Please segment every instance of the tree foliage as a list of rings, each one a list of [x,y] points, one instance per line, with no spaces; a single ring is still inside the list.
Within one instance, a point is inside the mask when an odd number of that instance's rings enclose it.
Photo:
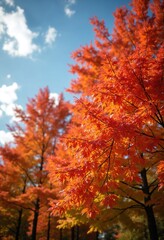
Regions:
[[[89,236],[98,238],[97,232],[105,232],[107,237],[120,239],[131,238],[146,239],[149,231],[151,240],[158,240],[158,235],[162,237],[161,226],[157,222],[162,222],[163,212],[162,208],[164,179],[163,140],[164,129],[163,108],[164,90],[163,86],[164,70],[164,44],[163,40],[164,32],[164,0],[132,0],[130,8],[122,7],[114,12],[115,22],[113,33],[109,33],[104,21],[100,21],[95,16],[90,20],[95,34],[94,42],[80,48],[71,54],[74,62],[70,67],[71,74],[75,74],[76,78],[72,80],[68,91],[75,95],[75,101],[71,106],[60,94],[58,103],[52,98],[48,88],[41,89],[37,95],[28,101],[25,110],[15,109],[19,121],[9,128],[13,135],[15,141],[0,148],[0,215],[2,220],[0,224],[0,239],[54,239],[54,235],[59,239],[70,237],[72,239],[80,237],[84,237],[79,228],[84,229],[89,226],[89,233],[95,231],[95,235]],[[64,236],[63,228],[71,228],[70,233]],[[60,230],[56,228],[57,222]]]
[[[140,208],[147,217],[151,239],[158,239],[154,215],[154,211],[160,214],[162,201],[163,171],[163,129],[164,125],[163,116],[163,87],[164,45],[163,41],[164,29],[163,25],[164,17],[163,13],[164,5],[163,1],[134,0],[131,4],[131,10],[124,7],[116,10],[114,14],[115,18],[114,32],[110,35],[104,21],[100,21],[95,17],[91,19],[91,23],[94,27],[95,37],[94,43],[82,47],[71,54],[76,63],[71,66],[71,72],[77,75],[76,79],[72,80],[71,87],[67,90],[78,96],[72,109],[73,113],[73,120],[69,132],[62,143],[67,152],[68,156],[58,155],[55,159],[59,164],[54,166],[51,159],[49,162],[50,177],[52,182],[60,181],[63,185],[62,200],[52,202],[52,214],[59,215],[68,213],[74,209],[77,213],[77,219],[85,217],[89,219],[105,220],[114,219],[130,209],[134,210]]]
[[[26,111],[16,109],[16,113],[19,121],[9,128],[13,134],[14,138],[14,143],[0,148],[0,152],[3,163],[1,166],[1,181],[0,185],[1,191],[0,196],[3,202],[3,208],[12,209],[7,213],[12,217],[11,221],[17,226],[12,226],[13,236],[18,230],[19,225],[19,232],[25,228],[25,232],[32,236],[32,240],[36,239],[36,233],[41,234],[40,230],[43,234],[45,228],[46,240],[50,238],[50,231],[51,223],[56,225],[56,219],[50,219],[50,212],[48,212],[50,198],[55,198],[59,189],[53,189],[49,181],[47,170],[46,171],[47,158],[54,153],[58,139],[66,130],[67,124],[69,120],[69,109],[68,111],[69,104],[63,100],[62,94],[59,98],[59,103],[55,103],[55,99],[51,98],[48,88],[40,90],[36,97],[31,99],[26,106]],[[28,226],[23,226],[23,214],[26,214],[26,223],[28,220]],[[41,219],[45,218],[44,225]]]

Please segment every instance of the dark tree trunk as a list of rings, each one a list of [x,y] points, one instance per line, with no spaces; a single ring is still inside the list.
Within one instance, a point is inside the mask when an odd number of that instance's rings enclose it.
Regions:
[[[50,238],[50,231],[51,223],[50,214],[49,212],[48,221],[47,234],[47,240],[51,239]]]
[[[20,231],[21,227],[21,223],[22,219],[23,209],[20,209],[19,211],[18,222],[16,230],[16,233],[15,240],[19,240]],[[24,182],[24,186],[22,192],[23,193],[25,193],[26,189],[26,183],[27,179],[25,177]]]
[[[100,239],[98,238],[99,236],[98,230],[96,233],[96,240]]]
[[[71,240],[79,240],[79,226],[75,226],[71,228]]]
[[[35,206],[34,216],[33,221],[32,232],[32,236],[31,240],[36,240],[37,225],[38,221],[39,211],[40,206],[39,202],[39,198],[37,198]]]
[[[18,222],[16,230],[16,233],[15,240],[19,240],[19,238],[21,223],[22,217],[23,209],[20,209],[19,211]]]
[[[152,206],[148,206],[147,208],[146,206],[146,212],[147,216],[148,226],[150,237],[151,240],[158,240],[158,234],[157,229],[156,222],[154,214],[153,208]]]
[[[77,224],[76,229],[76,239],[74,240],[79,240],[79,226]]]
[[[146,173],[147,173],[145,168],[141,171],[141,175],[143,186],[143,193],[147,196],[144,199],[145,204],[145,208],[147,219],[149,232],[150,238],[152,240],[156,240],[160,239],[158,237],[157,227],[155,218],[153,208],[153,206],[151,205],[146,204],[151,200],[151,193],[149,187]]]
[[[75,240],[75,228],[73,226],[71,229],[71,240]]]
[[[64,230],[60,229],[60,240],[64,239],[63,238],[63,231]]]
[[[36,199],[34,214],[33,222],[32,231],[32,240],[36,240],[37,228],[38,218],[39,216],[40,202],[39,198]],[[43,146],[41,158],[40,167],[39,169],[41,173],[42,173],[44,161],[44,146]],[[42,175],[39,179],[39,185],[42,185]]]

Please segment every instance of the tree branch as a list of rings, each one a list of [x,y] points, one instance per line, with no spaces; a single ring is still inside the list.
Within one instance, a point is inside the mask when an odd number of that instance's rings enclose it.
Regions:
[[[142,188],[136,187],[129,184],[123,181],[120,181],[120,183],[121,183],[128,186],[133,189],[137,190],[141,190],[142,192]]]

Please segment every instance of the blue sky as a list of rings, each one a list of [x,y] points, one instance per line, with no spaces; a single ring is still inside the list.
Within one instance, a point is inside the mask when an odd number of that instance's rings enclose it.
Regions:
[[[24,108],[29,98],[33,97],[38,93],[39,89],[48,86],[52,93],[59,93],[63,92],[66,100],[72,99],[70,95],[64,92],[69,86],[70,82],[73,77],[69,72],[69,68],[68,64],[72,63],[70,56],[72,52],[81,46],[89,43],[95,38],[89,20],[91,17],[96,16],[100,19],[104,19],[110,32],[112,31],[114,19],[112,15],[116,8],[124,5],[128,6],[129,0],[0,0],[0,87],[0,144],[3,144],[11,139],[11,135],[7,132],[6,124],[11,124],[14,119],[13,107],[18,106]]]

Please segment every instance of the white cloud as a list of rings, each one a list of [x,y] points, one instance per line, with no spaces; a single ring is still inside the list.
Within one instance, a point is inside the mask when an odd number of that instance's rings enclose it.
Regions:
[[[21,120],[20,119],[16,117],[15,112],[15,110],[16,108],[23,109],[22,106],[17,104],[12,103],[10,104],[1,104],[0,108],[1,107],[2,114],[4,112],[6,115],[7,116],[11,117],[10,122],[17,121]]]
[[[19,88],[18,84],[15,81],[13,84],[8,86],[6,85],[2,85],[2,87],[0,87],[0,117],[2,117],[4,113],[7,116],[11,117],[10,122],[16,121],[20,121],[19,120],[15,115],[15,113],[14,109],[17,108],[22,109],[22,106],[15,103],[16,102],[18,98],[16,92]]]
[[[0,118],[3,114],[3,112],[0,108]]]
[[[76,2],[76,0],[68,0],[68,3],[71,4],[75,4]]]
[[[0,130],[0,144],[4,145],[5,143],[12,142],[14,140],[13,136],[11,132],[6,132],[2,130]]]
[[[59,94],[55,93],[50,93],[50,94],[49,98],[52,99],[56,100],[55,101],[55,103],[56,107],[59,103]]]
[[[27,25],[26,20],[24,13],[24,10],[19,7],[16,8],[16,10],[9,13],[5,12],[3,8],[1,6],[0,9],[0,36],[4,35],[5,39],[3,46],[3,50],[7,52],[8,52],[9,55],[14,56],[25,57],[30,56],[33,52],[38,51],[40,51],[39,46],[33,43],[33,39],[37,37],[38,35],[37,33],[33,32],[29,29]]]
[[[14,0],[5,0],[5,3],[10,6],[13,7],[14,5]]]
[[[51,27],[49,27],[47,32],[45,36],[45,43],[50,44],[51,44],[56,40],[57,34],[57,30],[55,28]]]
[[[65,14],[69,17],[73,16],[75,14],[75,10],[73,10],[71,9],[72,5],[74,5],[76,2],[76,0],[68,0],[66,5],[64,9]]]
[[[75,11],[70,9],[69,5],[68,7],[67,5],[64,10],[66,15],[69,17],[70,17],[75,14]]]
[[[11,79],[11,74],[7,74],[6,77],[7,79]]]
[[[5,32],[5,27],[3,21],[3,17],[1,16],[4,16],[4,12],[2,7],[0,7],[0,39]]]
[[[8,86],[6,85],[2,85],[2,87],[0,87],[0,103],[5,104],[11,104],[17,100],[17,97],[16,90],[20,89],[19,88],[18,84],[15,81],[13,84]]]

